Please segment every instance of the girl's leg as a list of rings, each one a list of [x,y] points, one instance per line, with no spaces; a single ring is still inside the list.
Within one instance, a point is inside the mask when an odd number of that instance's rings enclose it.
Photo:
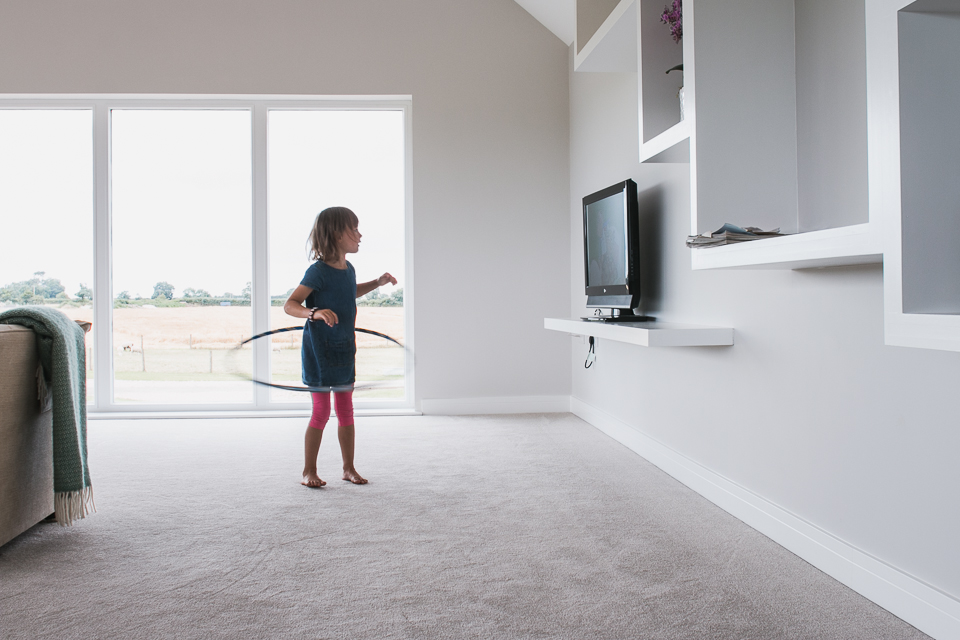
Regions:
[[[352,391],[345,391],[341,392],[334,392],[334,399],[338,420],[338,436],[342,453],[344,474],[343,480],[358,484],[366,484],[367,480],[359,475],[354,466],[355,431],[352,398]]]
[[[302,480],[302,484],[309,487],[321,487],[327,483],[320,479],[317,472],[317,458],[322,438],[323,430],[329,418],[331,409],[329,393],[311,393],[313,404],[313,412],[305,434],[305,463]]]

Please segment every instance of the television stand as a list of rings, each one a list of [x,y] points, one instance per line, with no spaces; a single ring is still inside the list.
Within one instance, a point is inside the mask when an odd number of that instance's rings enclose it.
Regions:
[[[630,322],[634,323],[643,322],[647,322],[655,320],[652,316],[636,315],[631,312],[621,312],[615,316],[612,310],[610,314],[603,314],[599,315],[582,317],[581,320],[612,323],[625,323]]]

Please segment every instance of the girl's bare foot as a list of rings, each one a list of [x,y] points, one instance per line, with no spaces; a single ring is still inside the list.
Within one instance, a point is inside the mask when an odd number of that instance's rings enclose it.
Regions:
[[[343,479],[344,481],[348,481],[354,484],[366,484],[369,482],[357,473],[355,469],[351,469],[347,470],[344,470]]]
[[[326,485],[326,482],[319,478],[315,471],[308,471],[303,474],[301,485],[313,488],[318,488]]]

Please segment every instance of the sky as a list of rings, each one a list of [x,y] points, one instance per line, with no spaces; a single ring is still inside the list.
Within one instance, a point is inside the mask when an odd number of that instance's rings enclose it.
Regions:
[[[92,116],[89,111],[0,111],[0,238],[0,286],[32,278],[35,271],[45,271],[48,278],[59,278],[72,296],[81,284],[93,285],[93,252]]]
[[[112,111],[112,230],[114,295],[122,291],[148,298],[159,280],[171,283],[178,297],[185,288],[203,289],[214,295],[239,292],[252,280],[251,127],[248,110],[127,110]],[[402,111],[270,111],[268,118],[268,202],[270,295],[282,295],[298,284],[308,264],[305,243],[317,212],[330,205],[346,206],[357,212],[363,237],[359,254],[350,257],[362,282],[389,270],[404,285],[404,181],[403,120]],[[93,284],[92,123],[90,110],[0,111],[0,214],[4,230],[0,240],[0,285],[31,278],[37,270],[60,280],[72,296],[82,284]]]

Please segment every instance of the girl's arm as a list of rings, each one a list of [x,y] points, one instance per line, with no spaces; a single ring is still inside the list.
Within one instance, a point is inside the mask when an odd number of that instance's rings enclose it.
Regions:
[[[397,280],[389,273],[385,273],[378,278],[378,279],[367,282],[357,284],[357,292],[356,297],[359,298],[375,289],[388,283],[395,285],[397,284]]]
[[[312,291],[312,289],[304,285],[298,285],[285,303],[283,309],[289,315],[299,318],[304,318],[310,320],[322,320],[331,327],[338,323],[338,319],[336,315],[332,310],[326,309],[319,309],[315,310],[309,309],[304,306],[304,302]]]

